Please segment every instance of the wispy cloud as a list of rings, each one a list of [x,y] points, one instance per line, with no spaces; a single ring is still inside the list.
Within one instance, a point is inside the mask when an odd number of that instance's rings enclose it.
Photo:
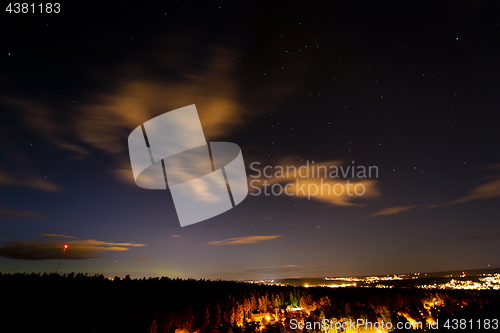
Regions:
[[[41,237],[54,238],[62,238],[77,239],[77,237],[73,236],[57,234],[42,234]]]
[[[110,85],[116,86],[115,90],[103,96],[92,96],[86,105],[82,106],[80,110],[81,117],[76,126],[75,131],[82,142],[115,157],[116,164],[114,174],[125,183],[134,184],[126,147],[123,143],[123,139],[136,127],[148,120],[168,111],[195,104],[197,109],[205,137],[209,141],[221,138],[236,130],[237,126],[242,124],[244,111],[241,103],[238,99],[238,89],[231,74],[233,61],[231,51],[218,47],[197,72],[179,73],[175,82],[164,79],[160,80],[148,76],[130,78],[116,83],[114,78],[110,78]],[[123,65],[123,71],[130,71],[129,66],[135,67],[138,65]],[[157,59],[162,63],[172,61],[167,55],[167,59]]]
[[[392,207],[386,208],[374,213],[367,216],[365,217],[371,217],[387,215],[392,215],[401,213],[410,210],[419,206],[420,205],[413,205],[409,206],[404,206]]]
[[[484,200],[493,198],[500,197],[500,164],[495,164],[483,168],[483,170],[493,170],[498,173],[484,178],[483,184],[477,186],[471,190],[470,190],[468,194],[460,198],[447,203],[441,203],[432,205],[428,205],[428,208],[436,208],[448,206],[477,200]]]
[[[183,35],[181,39],[177,36],[166,36],[148,50],[140,50],[129,55],[124,55],[121,61],[100,75],[98,88],[80,91],[76,103],[65,96],[56,96],[47,91],[47,101],[38,96],[15,96],[11,94],[0,95],[0,104],[16,112],[16,121],[23,123],[24,129],[38,136],[47,148],[57,148],[68,153],[74,158],[81,158],[92,153],[101,152],[114,160],[113,175],[123,182],[130,184],[134,183],[127,151],[127,137],[132,130],[144,122],[168,111],[189,105],[196,104],[203,130],[207,141],[217,141],[234,132],[252,116],[263,115],[274,108],[282,96],[287,96],[297,83],[283,79],[254,87],[251,99],[244,100],[243,89],[248,89],[237,82],[239,68],[232,49],[220,45],[204,46],[204,57],[194,66],[189,66],[189,60],[182,55],[199,53],[195,36]],[[0,174],[0,185],[25,186],[47,191],[56,191],[61,188],[41,176],[35,176],[37,165],[31,162],[30,168],[7,168],[0,165],[0,170],[11,171],[7,174]],[[2,129],[0,123],[0,141],[4,144],[0,148],[8,153],[19,153],[24,149],[15,149],[15,139],[7,144],[2,135]],[[8,156],[8,162],[12,164],[19,160],[19,156]],[[82,72],[94,72],[96,68],[87,68]],[[136,60],[148,57],[147,63]]]
[[[231,245],[248,244],[259,243],[265,241],[272,240],[283,236],[279,235],[271,235],[269,236],[248,236],[236,238],[231,238],[223,240],[218,241],[214,241],[206,243],[206,245]]]
[[[456,204],[474,200],[483,200],[492,198],[500,196],[500,174],[496,174],[483,184],[478,186],[470,191],[467,195],[452,202],[449,204]],[[496,164],[483,168],[486,170],[493,170],[500,171],[500,164]]]
[[[0,123],[0,139],[3,143],[0,147],[0,152],[5,156],[5,163],[0,163],[0,185],[4,186],[25,187],[47,192],[53,192],[60,191],[61,187],[42,175],[37,171],[38,165],[32,161],[31,157],[20,149],[18,140],[14,137],[7,136],[1,132],[8,133],[10,131],[4,131]],[[32,134],[39,134],[42,140],[36,142],[33,148],[40,148],[36,146],[54,146],[68,150],[78,150],[79,148],[71,144],[60,135],[65,132],[63,126],[59,124],[61,116],[56,120],[50,110],[43,107],[40,102],[30,101],[26,98],[16,97],[4,95],[0,95],[0,104],[16,111],[11,113],[19,117],[17,121],[22,122],[23,127]]]
[[[467,239],[476,240],[491,240],[500,239],[500,232],[497,232],[492,234],[486,235],[480,235],[482,234],[472,236]]]
[[[0,185],[9,186],[16,186],[36,189],[47,192],[55,192],[61,189],[57,184],[52,183],[44,178],[40,176],[34,175],[31,169],[27,168],[23,171],[22,169],[17,172],[8,172],[0,170]]]
[[[75,154],[75,156],[89,154],[90,152],[83,147],[69,142],[63,135],[65,132],[62,126],[70,126],[71,117],[66,116],[61,119],[61,113],[52,108],[48,108],[43,106],[42,102],[11,96],[1,95],[2,103],[16,109],[21,115],[21,120],[26,124],[29,129],[38,134],[48,143],[52,144]],[[14,152],[11,150],[14,154],[20,154],[19,151]],[[61,124],[62,121],[65,125]],[[14,148],[12,146],[8,148]]]
[[[149,260],[149,258],[136,258],[136,260]]]
[[[500,173],[487,177],[482,184],[470,190],[468,194],[458,199],[446,203],[426,204],[403,206],[399,206],[386,208],[372,214],[365,216],[368,217],[382,216],[389,215],[398,214],[418,207],[423,208],[437,208],[444,207],[476,200],[483,200],[500,197]],[[500,163],[483,168],[483,170],[489,170],[500,171]]]
[[[303,250],[316,247],[315,245],[311,245],[307,246],[304,246],[296,248],[293,249],[295,250]]]
[[[2,209],[0,209],[0,219],[7,218],[13,218],[32,217],[39,217],[43,215],[40,213],[28,210],[18,211],[14,211]]]
[[[116,160],[114,174],[122,181],[134,184],[127,152],[126,139],[131,130],[148,120],[165,112],[196,103],[205,136],[209,140],[220,138],[235,130],[243,120],[244,111],[239,98],[238,86],[234,81],[233,68],[234,64],[232,50],[217,47],[212,49],[205,62],[195,69],[180,72],[176,65],[171,68],[177,74],[171,75],[174,79],[163,78],[159,79],[157,75],[151,75],[151,68],[146,68],[141,64],[126,61],[111,70],[122,73],[135,73],[121,77],[117,82],[116,76],[102,76],[103,83],[109,87],[104,94],[88,91],[82,93],[81,102],[67,106],[69,113],[46,106],[46,102],[32,98],[27,100],[26,96],[0,96],[0,103],[16,111],[27,130],[39,135],[49,145],[72,153],[74,157],[81,157],[89,154],[92,149],[106,153]],[[32,167],[0,169],[0,185],[21,186],[39,189],[45,191],[56,191],[61,188],[42,177],[34,176],[36,165],[28,163]],[[184,54],[186,50],[172,50],[161,56],[152,57],[150,66],[164,69],[164,64],[178,62],[179,54]],[[0,148],[10,154],[21,155],[21,150],[12,145],[5,144]],[[7,156],[11,163],[20,159],[15,156]],[[190,47],[188,42],[184,47]]]
[[[35,260],[60,259],[63,249],[63,243],[59,241],[53,241],[33,241],[29,242],[19,241],[12,241],[0,247],[0,256],[8,258],[26,260]],[[100,258],[100,253],[107,251],[128,251],[130,247],[137,247],[146,246],[143,244],[106,242],[96,240],[88,239],[86,240],[73,240],[67,242],[68,246],[64,256],[65,259],[83,259]]]

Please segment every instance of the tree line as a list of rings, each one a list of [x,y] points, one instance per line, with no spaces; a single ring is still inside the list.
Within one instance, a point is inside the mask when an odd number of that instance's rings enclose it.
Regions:
[[[129,277],[108,279],[101,275],[71,274],[0,274],[0,285],[4,288],[0,326],[7,332],[33,332],[42,329],[58,332],[149,332],[154,333],[205,332],[236,333],[259,332],[290,332],[290,321],[294,319],[305,322],[327,319],[342,320],[363,318],[369,321],[425,321],[430,318],[494,318],[500,307],[500,295],[499,291],[429,290],[406,288],[381,289],[377,288],[339,288],[278,286],[218,280],[171,279],[167,277],[135,279]]]

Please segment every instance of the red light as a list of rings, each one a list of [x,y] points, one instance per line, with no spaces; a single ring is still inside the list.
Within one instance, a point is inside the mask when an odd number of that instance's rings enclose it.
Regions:
[[[68,245],[66,243],[64,246],[64,249],[67,249],[68,247]]]

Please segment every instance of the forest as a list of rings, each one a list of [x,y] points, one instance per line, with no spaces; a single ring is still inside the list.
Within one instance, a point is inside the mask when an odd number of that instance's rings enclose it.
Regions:
[[[130,277],[109,279],[102,275],[70,274],[0,274],[0,284],[3,290],[0,332],[36,332],[41,329],[53,332],[143,332],[147,333],[216,332],[224,333],[263,332],[327,332],[353,331],[350,327],[319,329],[308,329],[306,324],[327,320],[332,323],[354,321],[361,319],[371,322],[411,323],[416,322],[431,323],[437,320],[442,324],[450,319],[465,319],[470,321],[499,319],[500,293],[494,290],[428,290],[412,288],[343,288],[275,286],[232,281],[155,278],[131,279]],[[378,331],[419,331],[412,329],[395,329]],[[303,329],[296,328],[292,323],[303,322]]]

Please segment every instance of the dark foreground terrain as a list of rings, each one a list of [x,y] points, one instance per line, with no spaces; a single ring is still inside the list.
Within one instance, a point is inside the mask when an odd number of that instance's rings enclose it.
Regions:
[[[46,274],[0,274],[0,284],[2,291],[1,332],[121,332],[233,332],[354,332],[358,331],[377,332],[444,331],[477,331],[478,326],[485,331],[496,331],[500,314],[500,292],[493,290],[431,290],[408,288],[381,289],[377,288],[309,288],[286,286],[274,286],[224,281],[191,280],[171,279],[165,277],[134,280],[127,278],[110,280],[101,275],[90,276],[72,273],[68,275]],[[328,325],[319,328],[320,322]],[[361,326],[353,326],[357,321]]]

